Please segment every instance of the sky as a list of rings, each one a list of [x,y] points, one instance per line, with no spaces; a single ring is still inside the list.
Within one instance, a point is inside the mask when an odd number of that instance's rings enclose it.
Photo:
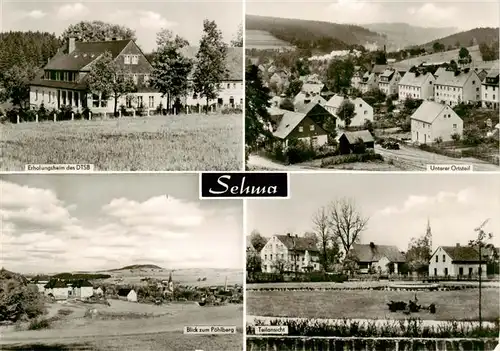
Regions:
[[[359,24],[401,22],[423,27],[452,27],[467,30],[478,27],[498,27],[500,20],[500,6],[498,0],[460,1],[443,0],[431,2],[423,0],[404,1],[396,0],[357,0],[317,1],[305,2],[301,1],[247,0],[246,5],[246,14],[325,21],[339,23]]]
[[[264,236],[289,233],[300,234],[313,230],[312,217],[318,209],[338,199],[349,198],[355,201],[356,207],[363,216],[369,218],[366,230],[361,234],[360,242],[367,244],[371,242],[380,245],[396,245],[401,251],[406,251],[411,238],[425,235],[428,219],[433,233],[433,248],[440,246],[454,246],[457,242],[465,246],[475,235],[474,229],[487,219],[491,219],[484,228],[495,235],[494,243],[499,246],[500,240],[500,176],[489,174],[339,174],[303,174],[291,174],[290,184],[291,198],[287,200],[248,200],[247,206],[246,225],[247,236],[254,229]]]
[[[150,52],[155,48],[156,33],[163,28],[169,29],[188,40],[191,45],[198,45],[202,35],[204,19],[215,20],[224,37],[225,41],[229,43],[236,33],[239,25],[242,23],[243,5],[241,1],[233,0],[214,1],[206,0],[189,1],[161,0],[151,2],[145,1],[125,1],[113,0],[97,1],[93,0],[71,1],[24,1],[2,0],[3,5],[0,25],[1,31],[20,30],[36,30],[54,33],[58,36],[70,25],[85,20],[100,20],[129,27],[135,30],[138,39],[137,44],[146,52]]]
[[[0,175],[1,203],[0,208],[1,246],[0,267],[20,273],[52,273],[64,271],[92,271],[118,268],[133,264],[154,264],[167,269],[198,268],[243,268],[243,208],[241,200],[199,200],[198,175],[194,174],[123,174],[101,175]]]

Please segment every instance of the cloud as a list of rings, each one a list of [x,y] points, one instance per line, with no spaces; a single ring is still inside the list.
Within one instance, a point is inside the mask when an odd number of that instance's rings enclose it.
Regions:
[[[33,10],[29,12],[24,15],[29,18],[36,19],[40,19],[46,16],[46,13],[40,10]]]
[[[380,4],[357,0],[338,0],[338,1],[328,6],[328,11],[330,15],[330,19],[332,22],[343,23],[360,23],[361,20],[364,23],[377,22],[380,17]],[[364,16],[359,16],[361,12]]]
[[[140,11],[139,24],[144,28],[158,30],[164,28],[169,28],[177,25],[177,23],[169,21],[156,12],[150,11]]]
[[[457,17],[457,9],[453,6],[441,6],[431,3],[426,3],[421,6],[417,8],[412,7],[408,9],[408,13],[413,16],[413,23],[423,23],[426,25],[430,25],[443,26],[443,24],[450,23]]]
[[[75,3],[73,4],[67,4],[62,6],[57,9],[57,16],[59,19],[66,20],[85,17],[86,15],[90,13],[90,10],[84,4],[80,3]]]

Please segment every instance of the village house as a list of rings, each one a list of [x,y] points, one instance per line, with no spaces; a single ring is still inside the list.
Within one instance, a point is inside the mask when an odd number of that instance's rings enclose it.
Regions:
[[[72,288],[68,286],[65,282],[58,280],[53,280],[51,281],[45,285],[43,293],[47,296],[51,297],[56,300],[64,300],[68,299],[69,295],[71,290],[72,292]]]
[[[215,105],[219,107],[225,107],[242,108],[244,95],[243,78],[242,66],[243,64],[243,50],[239,47],[228,47],[227,56],[225,61],[227,72],[227,76],[219,85],[220,91],[218,92],[218,96],[215,100],[209,101],[209,105]],[[205,106],[206,102],[205,98],[197,95],[192,91],[187,94],[186,99],[183,99],[182,103],[188,106]],[[181,53],[186,57],[195,60],[199,48],[194,46],[181,48]]]
[[[297,102],[294,106],[296,112],[301,112],[305,113],[305,110],[310,106],[316,104],[318,104],[324,107],[327,102],[321,95],[317,95],[315,96],[309,97],[302,100],[297,101]]]
[[[371,241],[370,244],[353,244],[349,252],[348,257],[356,262],[361,273],[393,273],[397,274],[400,270],[402,264],[405,263],[405,256],[400,252],[396,246],[390,245],[377,245]]]
[[[112,113],[114,109],[114,101],[112,97],[97,94],[88,93],[88,74],[95,63],[107,52],[111,53],[113,59],[133,80],[136,85],[137,91],[121,97],[118,102],[118,108],[122,105],[128,108],[137,108],[141,106],[147,110],[155,110],[161,103],[166,107],[166,98],[162,97],[162,94],[150,88],[148,82],[152,67],[150,63],[133,40],[114,40],[94,42],[82,42],[78,41],[70,37],[65,46],[58,50],[54,57],[50,59],[41,72],[30,84],[30,106],[38,108],[42,105],[49,110],[54,109],[59,110],[64,106],[71,107],[77,113],[88,107],[93,113]]]
[[[365,72],[360,83],[359,84],[359,90],[364,94],[374,89],[378,88],[378,78],[374,73],[366,72]]]
[[[482,105],[484,108],[497,109],[499,108],[499,104],[500,98],[499,99],[500,89],[499,78],[500,72],[499,68],[495,67],[490,70],[485,78],[482,83],[481,88],[481,95]]]
[[[364,125],[367,120],[373,122],[373,108],[360,97],[352,98],[347,97],[336,94],[337,95],[332,96],[325,105],[325,107],[328,111],[337,116],[337,112],[342,104],[346,101],[351,102],[354,106],[354,116],[351,120],[349,126],[354,127],[359,127]],[[345,123],[341,118],[337,118],[337,126],[341,128],[345,128]]]
[[[400,74],[397,70],[391,69],[386,69],[379,77],[378,82],[378,86],[381,91],[388,96],[398,93],[398,84],[401,78]]]
[[[300,78],[298,79],[304,84],[310,83],[313,84],[322,84],[321,80],[318,74],[314,73],[311,74],[298,77]]]
[[[468,246],[461,246],[457,242],[456,246],[439,246],[432,255],[429,262],[429,276],[437,277],[441,276],[446,277],[450,276],[455,277],[477,277],[480,271],[482,276],[486,277],[486,263],[483,258],[480,262],[478,249]],[[481,265],[481,272],[479,269],[479,265]]]
[[[271,86],[275,85],[277,87],[281,90],[283,90],[287,88],[289,84],[289,73],[284,70],[278,70],[272,74],[269,80],[269,85]]]
[[[322,83],[304,83],[300,91],[313,96],[319,95],[323,90],[325,87],[326,86]]]
[[[100,287],[98,287],[93,290],[93,295],[96,296],[103,296],[104,294],[104,290]]]
[[[410,98],[420,100],[428,100],[434,98],[434,84],[436,79],[430,72],[424,73],[418,71],[418,70],[413,72],[409,71],[405,73],[398,84],[398,97],[400,101],[404,101],[405,99]]]
[[[416,111],[410,116],[411,134],[411,140],[415,143],[425,144],[434,142],[438,140],[443,141],[448,141],[453,140],[453,135],[457,134],[461,137],[463,134],[463,121],[453,110],[450,106],[445,104],[431,101],[424,101]]]
[[[375,141],[373,135],[367,130],[362,130],[360,131],[344,131],[337,137],[339,148],[341,154],[348,154],[356,152],[356,148],[363,144],[366,149],[374,149],[374,143]]]
[[[306,237],[301,237],[287,233],[286,235],[273,235],[263,248],[260,253],[262,265],[262,271],[271,273],[281,270],[288,272],[302,272],[317,271],[320,269],[319,258],[319,251],[314,240]]]
[[[124,300],[131,302],[137,302],[137,294],[135,290],[130,288],[120,288],[118,291],[118,295],[119,299]]]
[[[292,138],[300,140],[315,147],[319,147],[327,143],[328,139],[328,133],[306,113],[295,112],[273,108],[269,109],[270,116],[273,121],[273,134],[276,138],[280,139],[284,148],[288,147],[288,141]]]
[[[351,87],[356,89],[361,90],[361,81],[362,83],[364,72],[359,69],[357,69],[354,73],[351,79],[351,84],[350,82]]]
[[[435,83],[434,98],[436,102],[442,102],[453,107],[461,103],[475,103],[481,99],[481,83],[480,79],[475,71],[467,68],[461,71],[446,70],[439,73]]]
[[[73,290],[71,294],[71,295],[82,299],[93,296],[94,292],[94,290],[93,286],[90,282],[86,281],[78,281],[72,284],[72,286]]]

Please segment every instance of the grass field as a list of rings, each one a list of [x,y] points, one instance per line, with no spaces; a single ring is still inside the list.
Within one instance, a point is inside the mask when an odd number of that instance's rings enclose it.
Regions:
[[[242,116],[238,114],[228,115],[216,114],[202,115],[195,114],[191,115],[140,117],[124,117],[119,119],[91,120],[11,124],[0,125],[1,145],[0,171],[23,171],[26,164],[94,164],[95,170],[106,171],[195,171],[212,170],[217,171],[238,170],[242,168],[242,150],[243,146],[242,133]]]
[[[356,319],[404,319],[409,317],[402,313],[390,313],[386,304],[392,300],[397,301],[408,301],[414,298],[416,292],[395,291],[360,290],[346,290],[342,291],[299,291],[289,292],[285,291],[261,292],[248,291],[246,297],[247,314],[257,316],[291,317],[304,318],[335,319],[349,318]],[[476,320],[478,315],[478,289],[468,289],[459,291],[450,291],[418,292],[417,296],[419,305],[436,304],[437,309],[435,314],[423,311],[413,316],[419,318],[429,320]],[[483,289],[483,320],[494,320],[499,318],[499,290],[494,288]]]

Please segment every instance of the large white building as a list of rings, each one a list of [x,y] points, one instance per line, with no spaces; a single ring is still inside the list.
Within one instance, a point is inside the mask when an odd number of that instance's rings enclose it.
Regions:
[[[386,69],[379,77],[378,84],[379,88],[382,92],[388,96],[398,93],[398,84],[401,78],[400,74],[397,70],[391,69]]]
[[[481,99],[481,80],[475,71],[470,69],[466,69],[461,71],[446,70],[440,71],[438,76],[435,82],[434,99],[437,102],[442,102],[453,107],[460,103],[475,103]]]
[[[411,117],[411,140],[416,143],[423,144],[433,143],[439,139],[442,141],[451,141],[454,134],[461,136],[463,135],[463,121],[453,110],[449,105],[444,104],[431,101],[424,101]]]
[[[432,74],[428,72],[424,74],[418,71],[414,72],[407,71],[398,84],[398,97],[401,102],[407,98],[418,99],[426,100],[434,98],[434,85],[436,78]]]
[[[263,272],[276,272],[281,270],[285,272],[299,272],[316,271],[320,269],[319,258],[319,252],[315,243],[312,239],[290,234],[285,235],[274,235],[266,244],[260,252]]]
[[[355,110],[354,111],[355,114],[351,121],[349,126],[356,127],[363,126],[366,120],[373,122],[374,117],[373,114],[373,108],[361,98],[353,98],[345,97],[337,94],[332,96],[329,100],[324,106],[327,110],[338,117],[337,120],[337,126],[341,128],[345,128],[345,122],[338,116],[337,116],[337,112],[342,104],[346,101],[351,102],[354,106]]]
[[[477,277],[479,272],[480,264],[481,266],[481,276],[485,277],[487,273],[485,261],[479,259],[479,253],[475,248],[467,246],[461,246],[457,243],[456,246],[441,246],[436,249],[432,255],[429,262],[429,276],[438,277],[440,276],[445,277]]]
[[[500,72],[498,66],[490,70],[485,78],[482,83],[481,90],[481,94],[482,106],[486,108],[499,109],[499,97],[500,93],[499,76]]]

